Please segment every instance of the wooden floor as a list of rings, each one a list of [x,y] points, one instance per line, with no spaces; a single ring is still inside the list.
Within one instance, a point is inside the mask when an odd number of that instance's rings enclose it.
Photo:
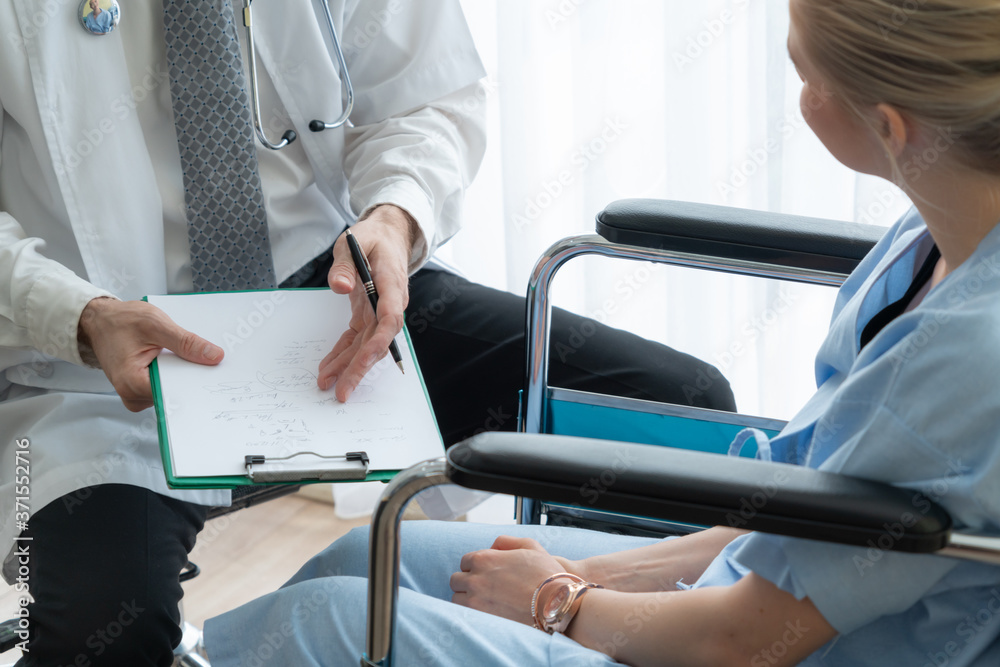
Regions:
[[[201,628],[205,620],[276,589],[295,573],[311,556],[354,527],[367,524],[368,517],[345,521],[337,517],[332,503],[308,497],[328,498],[329,490],[317,485],[307,491],[281,498],[216,519],[206,524],[190,557],[203,571],[200,576],[184,584],[185,594],[183,601],[185,619]],[[469,514],[471,520],[493,523],[512,523],[513,498],[507,496],[496,496]],[[17,603],[14,589],[0,582],[0,620],[13,617]],[[0,655],[0,666],[16,662],[17,651]]]
[[[296,494],[215,519],[207,524],[189,558],[203,570],[201,575],[184,584],[185,594],[183,605],[186,619],[200,628],[206,619],[236,607],[278,587],[294,574],[303,563],[353,527],[367,524],[367,518],[348,521],[337,518],[332,504],[316,501]]]
[[[311,499],[306,496],[295,494],[213,520],[206,525],[190,557],[203,571],[200,576],[184,584],[185,594],[183,605],[186,619],[200,628],[205,619],[226,611],[279,587],[310,557],[355,526],[365,525],[369,519],[344,520],[337,518],[332,504]],[[14,589],[0,582],[0,620],[13,617],[17,603]],[[15,662],[17,654],[16,650],[0,656],[0,665]]]

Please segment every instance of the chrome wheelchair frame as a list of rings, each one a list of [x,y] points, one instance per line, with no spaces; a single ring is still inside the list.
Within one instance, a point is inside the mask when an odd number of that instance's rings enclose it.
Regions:
[[[593,509],[698,525],[723,525],[765,483],[774,488],[764,509],[744,518],[743,529],[863,546],[885,534],[885,528],[911,507],[915,492],[894,486],[806,468],[665,447],[546,434],[547,404],[554,390],[547,386],[551,282],[559,268],[572,258],[589,254],[644,260],[737,274],[838,286],[876,243],[882,231],[856,224],[659,200],[625,200],[611,205],[597,217],[598,234],[575,237],[554,244],[536,265],[528,287],[526,364],[527,375],[522,404],[522,433],[484,433],[450,447],[445,458],[425,462],[399,474],[387,487],[374,514],[370,542],[367,636],[361,667],[389,667],[392,662],[392,644],[399,577],[401,511],[413,496],[431,486],[453,482],[468,488],[518,495],[520,521],[537,521],[546,502],[581,505],[580,488],[614,463],[616,454],[630,450],[645,462],[641,468],[621,471],[613,485],[595,498]],[[1000,537],[956,533],[945,509],[922,498],[930,509],[914,524],[895,534],[885,550],[937,555],[1000,565]]]

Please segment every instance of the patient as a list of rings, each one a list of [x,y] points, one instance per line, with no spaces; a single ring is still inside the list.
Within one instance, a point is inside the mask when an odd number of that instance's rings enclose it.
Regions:
[[[792,0],[788,49],[804,83],[800,105],[809,125],[836,158],[857,171],[881,176],[901,186],[917,205],[889,231],[842,287],[828,337],[817,355],[818,393],[763,452],[774,460],[877,479],[923,491],[948,509],[959,527],[988,532],[1000,528],[1000,391],[996,390],[1000,356],[1000,9],[998,0]],[[715,528],[692,536],[661,541],[542,526],[499,527],[417,522],[407,525],[403,541],[400,601],[394,650],[399,665],[705,665],[996,666],[1000,662],[1000,568],[930,556],[914,556]],[[206,623],[206,643],[213,665],[356,665],[365,641],[367,535],[355,531],[309,562],[284,588]],[[555,634],[533,628],[532,597],[543,611],[562,596],[580,595],[576,612],[550,618]],[[602,587],[568,587],[568,577],[542,583],[561,572]]]

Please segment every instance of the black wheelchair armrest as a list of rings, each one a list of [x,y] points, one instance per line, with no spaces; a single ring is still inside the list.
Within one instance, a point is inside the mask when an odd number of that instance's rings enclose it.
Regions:
[[[626,245],[668,250],[712,257],[767,263],[792,268],[801,268],[849,274],[885,232],[884,228],[861,224],[677,201],[646,199],[627,199],[614,202],[597,216],[596,232],[609,241]]]
[[[948,545],[951,523],[949,513],[916,492],[882,483],[795,466],[679,449],[584,438],[537,434],[484,433],[453,446],[447,453],[447,475],[451,481],[465,487],[702,525],[726,525],[757,531],[859,546],[878,544],[878,548],[915,553],[931,553]]]

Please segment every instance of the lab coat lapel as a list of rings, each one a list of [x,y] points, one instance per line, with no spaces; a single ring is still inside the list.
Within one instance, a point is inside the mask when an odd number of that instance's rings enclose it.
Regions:
[[[119,30],[126,29],[126,16],[117,32],[104,36],[87,34],[76,15],[79,0],[13,0],[20,32],[49,155],[73,231],[80,248],[89,281],[128,299],[166,291],[163,243],[162,207],[136,111],[135,100],[150,90],[132,90]],[[146,78],[150,89],[169,83],[165,72],[150,72]]]

